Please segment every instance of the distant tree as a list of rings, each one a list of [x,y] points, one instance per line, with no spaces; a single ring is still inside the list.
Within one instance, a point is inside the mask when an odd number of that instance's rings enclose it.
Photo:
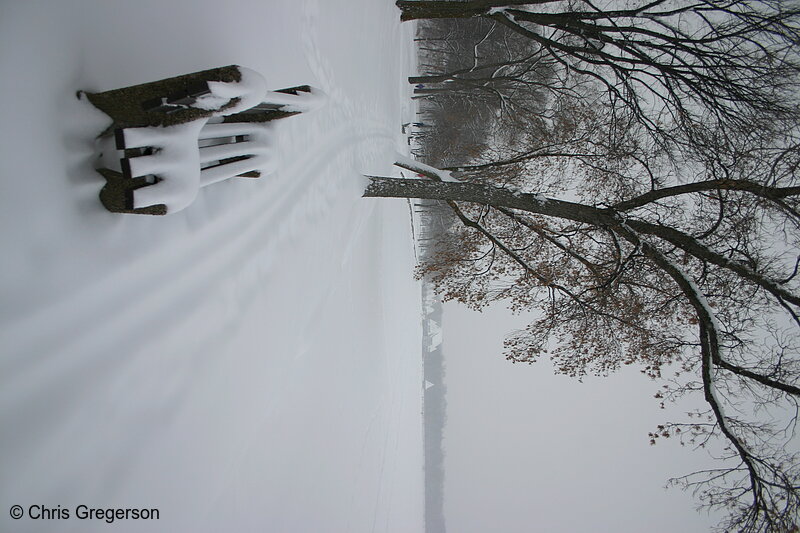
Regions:
[[[610,102],[626,108],[653,132],[660,132],[664,120],[690,131],[698,124],[714,123],[739,126],[767,123],[796,113],[795,94],[800,49],[799,8],[796,2],[777,0],[744,1],[704,0],[607,1],[598,3],[587,0],[539,0],[535,2],[491,0],[397,0],[403,20],[483,18],[494,21],[533,43],[544,56],[561,70],[560,80],[568,75],[585,77],[606,93]],[[466,83],[463,72],[450,72],[451,81]]]
[[[421,75],[409,77],[409,82],[416,86],[414,94],[429,96],[445,94],[457,94],[462,98],[482,98],[495,108],[506,106],[509,101],[516,100],[515,93],[534,93],[563,88],[563,84],[549,83],[552,76],[552,66],[536,44],[520,37],[490,19],[486,24],[456,24],[452,21],[434,21],[429,23],[430,28],[419,29],[423,34],[446,29],[460,29],[461,31],[450,31],[448,38],[438,43],[438,48],[428,49],[424,56],[431,57],[420,65]]]

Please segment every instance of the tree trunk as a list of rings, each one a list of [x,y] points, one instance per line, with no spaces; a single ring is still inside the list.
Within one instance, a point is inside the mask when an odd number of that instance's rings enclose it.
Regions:
[[[451,18],[468,18],[482,15],[486,12],[485,8],[481,9],[477,4],[481,4],[481,2],[464,2],[412,0],[397,0],[396,5],[402,10],[401,20],[406,21],[420,19]]]
[[[410,84],[440,83],[451,79],[453,75],[444,74],[439,75],[430,75],[412,76],[408,78]]]
[[[492,7],[499,7],[530,4],[538,2],[522,1],[472,0],[464,2],[440,0],[398,0],[395,5],[402,10],[401,20],[406,21],[420,19],[453,18],[468,18],[486,15]]]
[[[535,194],[515,192],[505,189],[473,183],[457,182],[444,182],[421,179],[409,179],[369,176],[370,182],[363,197],[428,199],[450,201],[462,201],[497,207],[503,207],[595,225],[612,226],[619,224],[611,212],[589,206],[548,198]]]

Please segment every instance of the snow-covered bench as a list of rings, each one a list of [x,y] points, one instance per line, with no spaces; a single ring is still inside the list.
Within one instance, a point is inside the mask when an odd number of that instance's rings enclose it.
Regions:
[[[107,181],[99,197],[109,211],[142,214],[171,214],[185,208],[193,202],[200,188],[234,177],[258,177],[273,171],[277,162],[270,122],[306,111],[320,104],[320,93],[307,85],[278,91],[267,91],[263,76],[253,71],[236,65],[102,93],[84,93],[91,103],[111,116],[114,122],[97,144],[102,163],[97,170]]]

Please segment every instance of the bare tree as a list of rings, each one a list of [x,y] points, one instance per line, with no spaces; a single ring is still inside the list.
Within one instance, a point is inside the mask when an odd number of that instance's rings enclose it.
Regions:
[[[420,198],[445,202],[455,222],[420,269],[445,296],[478,309],[500,299],[516,310],[539,308],[540,318],[506,340],[506,357],[512,361],[531,363],[547,353],[559,372],[578,377],[591,373],[604,375],[626,365],[639,365],[645,374],[665,382],[656,397],[666,402],[691,393],[701,394],[709,408],[684,421],[664,424],[651,434],[652,442],[669,437],[700,447],[717,438],[724,448],[718,468],[674,479],[674,484],[693,490],[704,506],[729,511],[723,529],[751,532],[790,531],[796,528],[800,502],[800,457],[795,450],[800,390],[800,182],[800,73],[798,67],[800,12],[796,3],[784,1],[663,0],[598,3],[587,0],[522,2],[399,0],[404,20],[481,17],[503,26],[536,44],[496,67],[488,59],[465,71],[450,67],[436,83],[463,91],[526,68],[529,61],[546,66],[552,74],[531,77],[551,84],[536,112],[526,114],[511,142],[498,135],[465,161],[440,170],[400,157],[397,164],[429,179],[372,178],[364,196]],[[682,374],[669,380],[662,378],[663,369],[678,367]]]
[[[561,78],[568,75],[585,77],[598,85],[615,105],[626,107],[653,132],[661,132],[661,122],[665,119],[690,131],[698,124],[752,125],[756,119],[759,125],[797,115],[795,101],[800,45],[800,10],[795,2],[776,0],[730,2],[726,0],[674,0],[594,2],[587,0],[539,0],[535,2],[491,0],[448,1],[444,0],[397,0],[403,20],[481,17],[500,24],[534,43],[545,56],[562,70]]]
[[[525,330],[509,336],[506,343],[508,360],[531,363],[547,352],[560,372],[577,377],[589,373],[606,374],[624,365],[637,364],[651,377],[660,379],[662,369],[675,364],[683,369],[682,380],[669,380],[657,397],[669,399],[696,391],[702,394],[709,407],[706,413],[695,413],[696,420],[661,425],[651,438],[673,436],[702,446],[716,436],[727,442],[721,468],[673,480],[676,484],[695,489],[703,505],[731,511],[723,527],[741,531],[789,531],[794,525],[800,505],[800,457],[791,451],[800,394],[800,357],[797,334],[800,323],[798,200],[800,189],[793,181],[800,156],[796,147],[774,154],[772,168],[757,170],[741,163],[724,178],[715,177],[713,168],[705,168],[686,183],[624,194],[597,186],[585,193],[592,201],[568,201],[504,186],[454,181],[450,174],[400,157],[398,165],[432,179],[371,178],[365,197],[423,198],[447,202],[460,224],[453,227],[446,243],[422,269],[447,297],[479,309],[494,300],[506,300],[513,309],[539,308],[543,315]],[[550,339],[559,341],[548,351]]]

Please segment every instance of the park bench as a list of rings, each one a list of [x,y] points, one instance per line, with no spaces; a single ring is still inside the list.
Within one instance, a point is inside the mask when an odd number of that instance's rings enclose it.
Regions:
[[[98,93],[81,93],[95,106],[111,117],[113,122],[99,137],[98,148],[102,161],[97,170],[107,182],[100,192],[100,201],[110,212],[161,215],[176,212],[190,205],[201,188],[235,177],[256,178],[274,170],[276,158],[271,123],[309,109],[319,101],[319,92],[306,85],[267,92],[265,80],[257,73],[237,66],[228,66],[135,86]]]

